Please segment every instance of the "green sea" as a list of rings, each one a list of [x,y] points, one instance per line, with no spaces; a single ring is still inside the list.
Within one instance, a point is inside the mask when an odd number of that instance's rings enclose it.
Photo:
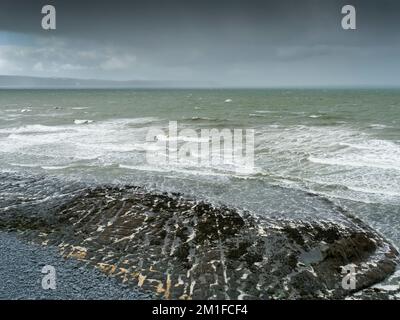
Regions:
[[[60,179],[66,184],[78,181],[94,184],[110,183],[140,185],[155,190],[180,192],[192,197],[248,210],[254,213],[276,218],[307,219],[340,221],[339,211],[345,211],[360,218],[400,246],[400,90],[390,89],[314,89],[180,89],[143,89],[139,90],[0,90],[0,171],[3,175],[0,184],[7,184],[13,175],[43,175]],[[196,165],[188,163],[160,164],[146,162],[146,151],[149,146],[145,139],[150,127],[167,130],[169,121],[177,121],[178,128],[203,129],[254,129],[255,135],[254,171],[247,174],[240,174],[228,165]],[[10,192],[19,192],[21,198],[28,197],[23,186]],[[0,209],[7,198],[9,194],[3,192],[0,196]],[[35,190],[38,196],[42,191],[40,186]],[[29,198],[37,196],[30,191]]]

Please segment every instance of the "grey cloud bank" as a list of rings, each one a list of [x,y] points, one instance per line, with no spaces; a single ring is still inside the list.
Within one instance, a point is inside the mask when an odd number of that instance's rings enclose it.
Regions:
[[[46,3],[42,1],[2,1],[0,13],[0,74],[46,77],[64,77],[89,79],[128,80],[193,81],[213,83],[223,86],[371,86],[398,86],[400,66],[398,58],[400,51],[400,4],[395,1],[349,1],[357,8],[357,30],[344,31],[341,27],[341,9],[348,1],[248,1],[120,1],[87,1],[83,4],[77,1],[49,1],[57,8],[57,30],[47,31],[41,29],[41,7]]]

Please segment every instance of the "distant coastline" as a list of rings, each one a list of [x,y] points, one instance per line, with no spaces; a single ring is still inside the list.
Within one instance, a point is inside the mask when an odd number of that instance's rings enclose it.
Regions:
[[[373,89],[380,90],[399,90],[400,86],[378,83],[373,85],[369,84],[349,85],[344,84],[330,85],[323,85],[319,84],[313,85],[296,85],[292,84],[283,86],[279,85],[230,85],[222,84],[216,81],[200,81],[162,80],[119,80],[72,78],[64,77],[43,77],[16,75],[0,75],[0,89],[67,89],[213,89],[220,90],[224,89],[233,90],[242,89],[247,90],[252,89],[257,90],[261,89],[272,90],[360,90],[364,89],[369,90]]]
[[[120,81],[112,80],[90,79],[84,79],[57,77],[38,77],[28,76],[6,75],[0,75],[0,89],[112,89],[153,88],[189,88],[194,87],[205,88],[215,86],[215,83],[208,82],[192,81],[160,80],[134,80]]]

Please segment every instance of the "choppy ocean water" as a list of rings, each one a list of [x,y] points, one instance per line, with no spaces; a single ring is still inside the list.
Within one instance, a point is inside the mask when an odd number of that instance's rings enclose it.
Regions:
[[[0,160],[1,184],[0,207],[10,206],[17,192],[19,201],[61,196],[69,188],[54,190],[45,185],[32,185],[20,183],[17,187],[7,188],[14,176],[26,176],[41,175],[62,181],[65,186],[80,182],[95,184],[110,183],[139,185],[162,191],[178,191],[194,197],[249,210],[257,214],[275,217],[341,221],[337,210],[343,210],[362,219],[399,246],[400,236],[400,90],[184,90],[0,90]],[[255,129],[255,172],[240,175],[228,165],[196,165],[188,163],[179,163],[171,165],[148,163],[145,154],[149,146],[144,139],[150,128],[160,128],[167,131],[169,121],[177,121],[178,128],[205,129]]]

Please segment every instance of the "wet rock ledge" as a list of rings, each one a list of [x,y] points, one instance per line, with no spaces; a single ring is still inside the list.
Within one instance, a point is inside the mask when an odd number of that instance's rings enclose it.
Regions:
[[[379,235],[359,221],[354,220],[345,225],[339,225],[329,222],[318,222],[275,220],[257,217],[225,207],[215,207],[207,203],[194,201],[177,194],[155,194],[136,187],[100,187],[85,189],[61,205],[48,208],[44,213],[31,210],[4,209],[0,215],[0,229],[5,230],[17,230],[26,238],[48,245],[57,246],[63,256],[77,259],[95,267],[125,283],[155,292],[160,298],[175,299],[311,299],[342,299],[383,280],[395,271],[398,260],[398,252]],[[356,289],[343,289],[341,267],[353,263],[356,271]]]

